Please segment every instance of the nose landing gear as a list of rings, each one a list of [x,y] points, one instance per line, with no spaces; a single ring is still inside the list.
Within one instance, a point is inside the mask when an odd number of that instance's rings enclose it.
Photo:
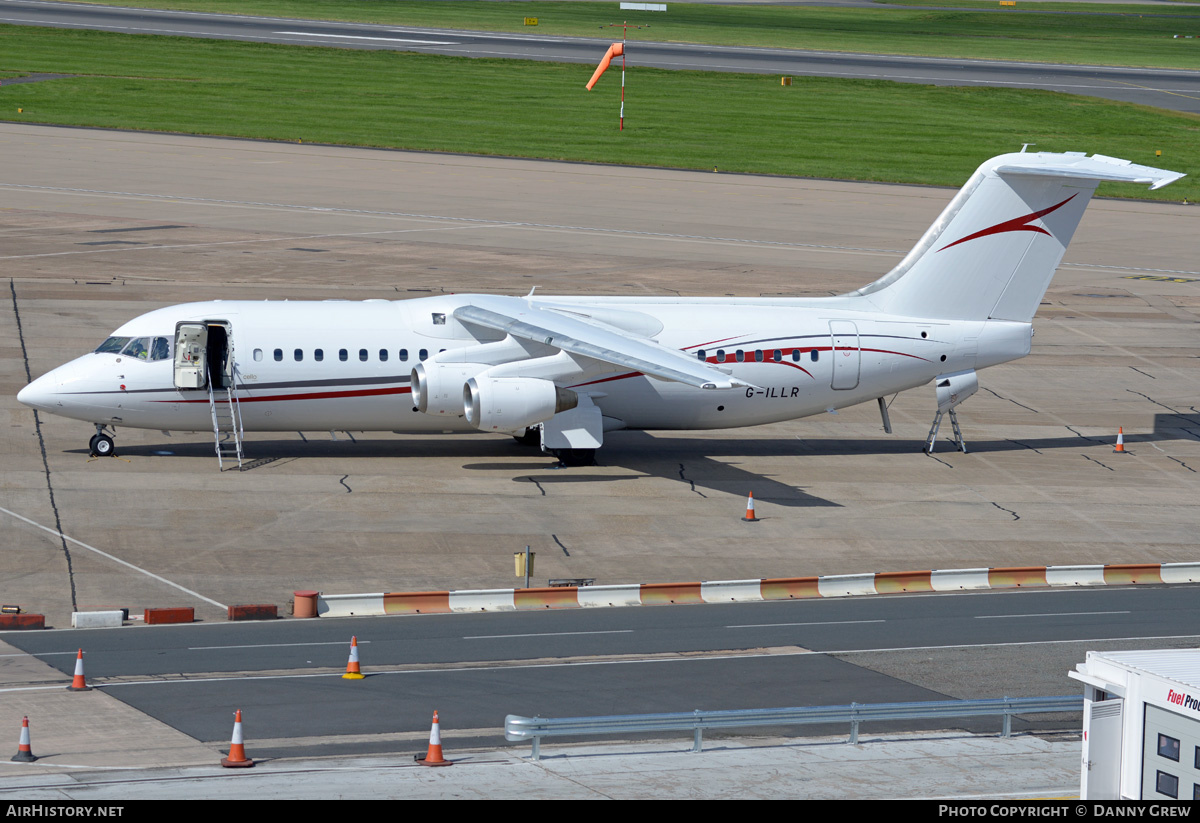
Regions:
[[[90,438],[89,445],[90,456],[95,457],[109,457],[115,455],[115,445],[113,437],[106,433],[105,428],[102,424],[96,424],[97,433]]]

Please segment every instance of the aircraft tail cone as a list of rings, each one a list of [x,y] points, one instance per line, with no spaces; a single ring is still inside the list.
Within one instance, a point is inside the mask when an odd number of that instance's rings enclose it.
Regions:
[[[746,522],[759,522],[757,517],[755,515],[755,507],[753,494],[751,491],[748,497],[746,513],[745,517],[741,518]]]
[[[358,655],[357,641],[356,636],[352,638],[349,658],[346,671],[343,675],[343,679],[355,680],[364,679],[365,676],[361,673]]]
[[[22,722],[22,727],[20,736],[18,753],[10,759],[14,762],[32,762],[38,759],[31,751],[31,743],[28,717],[24,716]]]
[[[1127,453],[1124,446],[1123,433],[1123,427],[1119,427],[1116,444],[1113,450],[1114,453],[1120,453],[1124,454]]]
[[[84,667],[82,654],[82,650],[79,648],[76,662],[72,684],[66,688],[73,691],[84,691],[91,690],[91,687],[87,685],[84,672]]]
[[[417,762],[429,766],[448,766],[453,764],[452,762],[443,758],[440,736],[439,720],[437,711],[435,710],[433,717],[429,743],[426,756],[424,758],[416,757]]]
[[[245,756],[241,713],[240,709],[236,711],[234,728],[228,757],[221,760],[220,764],[224,767],[231,768],[240,768],[253,767],[256,763],[251,759]]]

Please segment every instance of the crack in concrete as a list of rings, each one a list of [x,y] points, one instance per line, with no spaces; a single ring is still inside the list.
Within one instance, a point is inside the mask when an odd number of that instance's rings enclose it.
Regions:
[[[688,483],[692,492],[696,493],[703,498],[707,499],[707,496],[697,490],[695,486],[695,482],[686,478],[684,473],[685,469],[684,464],[680,462],[679,467],[679,476],[682,481]]]

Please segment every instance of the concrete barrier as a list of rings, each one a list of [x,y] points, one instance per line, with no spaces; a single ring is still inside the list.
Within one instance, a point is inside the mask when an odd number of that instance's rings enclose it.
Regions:
[[[449,593],[449,603],[451,611],[460,612],[515,611],[514,589],[497,589],[495,590],[475,590],[453,591]]]
[[[818,588],[821,597],[832,597],[873,595],[877,593],[875,586],[875,574],[853,574],[849,575],[822,576],[819,580]]]
[[[1200,562],[1165,564],[1129,564],[983,568],[894,572],[771,579],[592,586],[343,595],[320,595],[318,608],[321,616],[333,616],[534,610],[736,602],[999,589],[1185,583],[1200,582]]]
[[[149,608],[144,610],[144,621],[147,625],[189,623],[194,622],[194,607],[174,607],[172,608]]]
[[[973,569],[951,570],[932,570],[931,575],[931,587],[938,592],[984,589],[990,588],[990,570],[986,568],[977,568]]]
[[[1163,583],[1181,583],[1200,582],[1200,563],[1169,563],[1161,565],[1160,570],[1161,578]]]
[[[256,605],[249,604],[228,606],[227,614],[228,620],[277,620],[278,612],[277,606],[273,604],[262,604]]]
[[[577,598],[581,607],[616,607],[641,605],[641,586],[637,584],[623,584],[621,585],[591,586],[577,590]]]
[[[44,615],[40,614],[20,613],[15,614],[9,613],[0,614],[0,630],[14,630],[45,629],[45,620]]]
[[[1078,566],[1065,566],[1047,567],[1045,571],[1046,584],[1055,587],[1092,586],[1101,586],[1106,585],[1103,565],[1082,565]]]
[[[706,582],[701,584],[701,597],[705,603],[740,602],[760,601],[764,599],[761,580],[739,580],[735,581],[722,581]]]
[[[123,625],[124,612],[120,610],[102,610],[104,611],[73,612],[71,622],[72,628],[106,628],[119,627]]]
[[[385,614],[383,593],[328,595],[321,593],[317,599],[317,608],[318,616],[323,617],[378,615]]]

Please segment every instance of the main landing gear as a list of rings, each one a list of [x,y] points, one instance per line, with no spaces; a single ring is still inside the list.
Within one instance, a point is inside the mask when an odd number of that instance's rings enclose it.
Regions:
[[[559,460],[561,465],[571,467],[590,466],[595,464],[595,459],[596,449],[578,448],[573,448],[569,449],[559,449],[551,450],[551,453]]]
[[[519,444],[523,446],[538,446],[541,442],[541,433],[540,428],[536,427],[526,428],[522,434],[518,435],[513,435],[513,439]]]
[[[90,438],[89,445],[90,456],[95,457],[109,457],[115,455],[115,445],[113,437],[106,433],[104,424],[96,424],[97,433]]]

